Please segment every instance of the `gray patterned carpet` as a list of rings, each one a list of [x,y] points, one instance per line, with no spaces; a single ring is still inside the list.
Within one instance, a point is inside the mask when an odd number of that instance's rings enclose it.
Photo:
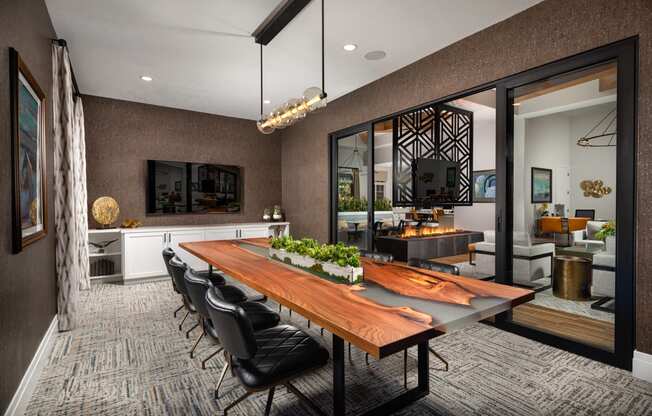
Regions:
[[[222,357],[213,359],[206,370],[201,370],[200,359],[190,359],[187,353],[193,342],[180,334],[171,312],[180,304],[168,281],[128,286],[101,284],[82,294],[82,317],[80,327],[71,332],[57,335],[54,348],[27,410],[29,415],[215,415],[221,413],[211,396],[222,364]],[[438,371],[438,362],[431,361],[431,394],[399,414],[404,415],[637,415],[652,415],[652,385],[633,378],[629,373],[528,340],[478,323],[461,331],[438,338],[430,343],[452,364],[449,372]],[[402,354],[365,366],[363,353],[354,349],[351,363],[347,368],[347,408],[352,414],[402,392]],[[297,387],[329,414],[331,410],[331,367],[327,368],[295,382]],[[310,410],[282,388],[276,393],[272,415],[310,415]],[[266,397],[265,393],[258,393],[232,410],[229,415],[255,415],[263,413]],[[222,404],[226,404],[244,392],[230,376],[224,383]],[[416,384],[416,352],[413,348],[409,365],[411,387]],[[215,348],[203,341],[198,350],[200,358],[208,355]],[[305,327],[305,319],[295,314],[290,319],[284,308],[284,319]],[[321,340],[328,346],[331,337],[325,336]],[[319,328],[309,330],[319,338]]]

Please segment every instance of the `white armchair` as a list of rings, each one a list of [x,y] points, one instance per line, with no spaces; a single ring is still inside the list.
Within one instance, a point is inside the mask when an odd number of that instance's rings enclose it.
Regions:
[[[514,232],[513,239],[513,282],[528,285],[526,284],[545,277],[550,277],[552,273],[552,262],[554,257],[555,247],[554,243],[548,243],[532,245],[529,234],[522,232]],[[484,241],[476,243],[476,271],[480,273],[491,275],[495,275],[495,234],[494,230],[484,231]]]
[[[572,237],[575,245],[590,246],[601,248],[603,249],[605,242],[596,238],[596,233],[602,229],[603,225],[608,223],[605,221],[588,221],[585,230],[573,231],[572,233]]]

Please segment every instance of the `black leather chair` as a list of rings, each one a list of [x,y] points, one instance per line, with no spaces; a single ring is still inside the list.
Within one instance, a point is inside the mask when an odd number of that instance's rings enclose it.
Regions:
[[[388,253],[375,252],[371,251],[364,250],[360,250],[360,255],[369,258],[375,261],[391,263],[394,259],[392,254]]]
[[[442,263],[430,260],[421,259],[415,258],[410,258],[407,265],[415,267],[420,268],[456,275],[460,274],[459,268],[454,265]]]
[[[215,287],[208,278],[203,277],[188,267],[184,276],[185,284],[189,297],[196,309],[202,332],[190,351],[190,357],[193,358],[194,351],[203,337],[207,335],[216,342],[219,342],[217,332],[213,325],[207,310],[205,298],[206,292],[211,288],[215,288],[223,299],[227,296],[221,291],[225,289],[227,294],[229,286],[219,286]],[[238,304],[246,310],[253,326],[254,330],[266,329],[278,325],[280,319],[279,315],[260,302],[244,301]],[[223,348],[220,348],[202,361],[202,368],[205,369],[206,362],[220,352]]]
[[[187,312],[179,326],[179,330],[182,330],[183,324],[189,315],[194,315],[197,313],[196,308],[192,301],[189,297],[184,278],[185,273],[188,268],[185,263],[175,256],[168,262],[175,284],[176,288],[182,296],[184,306]],[[216,286],[225,286],[224,292],[226,297],[231,301],[237,303],[248,300],[246,294],[241,290],[234,286],[226,286],[223,276],[216,275],[209,278],[212,284]],[[200,325],[197,323],[186,332],[186,338],[189,338],[189,333]]]
[[[595,209],[576,209],[575,212],[575,217],[588,218],[592,221],[595,220]]]
[[[177,288],[175,281],[173,277],[172,271],[169,265],[170,260],[175,257],[175,252],[171,248],[167,247],[162,251],[162,256],[167,270],[172,282],[173,289],[177,294],[181,294]],[[176,318],[177,313],[185,307],[182,301],[182,304],[173,312],[173,316]]]
[[[328,362],[329,354],[318,342],[298,328],[288,325],[281,325],[255,332],[247,313],[241,306],[220,299],[216,290],[208,290],[206,294],[206,307],[226,353],[227,360],[234,374],[246,390],[245,394],[223,409],[225,416],[229,410],[255,392],[269,390],[265,413],[269,416],[275,388],[280,385],[284,385],[312,408],[321,413],[311,402],[290,383],[291,380],[323,366]],[[227,369],[225,366],[218,382],[218,390]],[[216,401],[218,398],[216,389]]]

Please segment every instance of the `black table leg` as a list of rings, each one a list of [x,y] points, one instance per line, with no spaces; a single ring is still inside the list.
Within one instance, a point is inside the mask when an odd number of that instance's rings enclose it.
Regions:
[[[344,340],[335,334],[332,335],[333,374],[333,407],[335,416],[343,416],[345,413],[345,370],[344,347]]]
[[[418,344],[418,389],[425,392],[425,394],[429,394],[429,353],[428,344],[429,343],[426,342]]]
[[[362,416],[373,416],[390,415],[401,409],[410,405],[429,394],[429,361],[428,342],[418,343],[418,386],[409,390],[402,394],[364,413]]]

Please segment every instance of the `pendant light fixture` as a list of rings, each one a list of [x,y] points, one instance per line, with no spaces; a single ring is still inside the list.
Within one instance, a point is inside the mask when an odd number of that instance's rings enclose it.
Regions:
[[[321,68],[322,72],[321,87],[311,87],[306,89],[301,97],[291,99],[276,108],[268,114],[264,114],[263,105],[263,45],[272,39],[267,40],[267,42],[259,41],[259,37],[255,33],[256,40],[260,45],[260,119],[257,123],[258,130],[265,134],[270,134],[278,129],[282,129],[291,125],[302,119],[308,114],[320,108],[325,107],[327,103],[326,99],[327,95],[324,88],[325,80],[324,57],[324,0],[321,0],[321,33],[322,63]],[[269,22],[276,19],[287,20],[285,24],[289,23],[292,17],[299,13],[296,11],[288,20],[288,16],[281,16],[283,10],[265,21],[267,26],[271,26]],[[284,7],[289,10],[292,2],[287,2],[280,5],[281,9]],[[266,29],[256,31],[261,32]]]
[[[339,167],[357,169],[362,170],[365,164],[362,156],[360,151],[358,147],[358,133],[354,137],[354,148],[352,152],[342,163]]]
[[[614,107],[594,126],[582,137],[577,140],[577,145],[581,147],[616,147],[616,131],[607,132],[613,127],[616,122],[617,115],[616,112],[616,108]],[[603,125],[604,127],[602,133],[593,135],[594,131],[599,130]],[[607,142],[606,138],[609,138]]]

